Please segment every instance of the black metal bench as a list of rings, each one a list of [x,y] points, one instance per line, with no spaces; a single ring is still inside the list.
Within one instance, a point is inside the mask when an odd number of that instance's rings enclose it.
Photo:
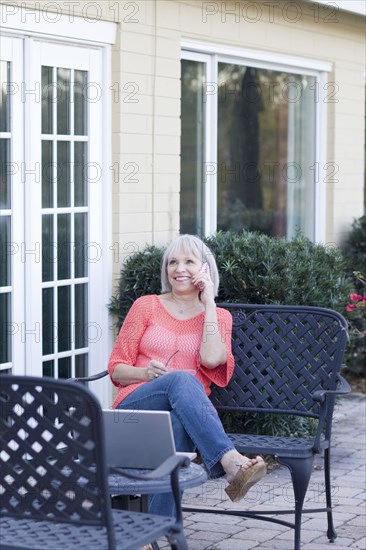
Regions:
[[[350,392],[350,387],[340,374],[344,352],[348,336],[346,320],[337,312],[324,308],[296,306],[245,304],[217,304],[231,311],[233,318],[233,351],[235,359],[235,372],[228,386],[224,388],[213,387],[210,399],[218,411],[229,411],[245,414],[251,413],[262,414],[290,415],[314,419],[317,434],[312,438],[303,438],[240,434],[236,433],[229,434],[239,452],[252,454],[274,455],[280,463],[290,469],[295,499],[295,510],[246,511],[183,506],[183,511],[215,513],[262,519],[294,528],[294,550],[300,550],[301,522],[304,500],[310,479],[315,455],[323,453],[326,506],[305,511],[327,513],[328,524],[327,535],[332,543],[336,537],[332,515],[330,469],[330,452],[332,419],[336,395]],[[289,522],[272,515],[294,514],[294,522]],[[106,371],[95,376],[82,380],[94,380],[106,375]]]

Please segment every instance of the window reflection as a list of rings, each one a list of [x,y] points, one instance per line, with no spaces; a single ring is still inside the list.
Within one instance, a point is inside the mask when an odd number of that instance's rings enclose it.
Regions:
[[[0,81],[1,85],[0,98],[0,132],[9,132],[9,121],[10,117],[8,95],[9,86],[10,78],[10,63],[5,61],[0,61]]]
[[[11,201],[10,168],[10,139],[0,139],[0,208],[6,209],[10,209]]]
[[[87,127],[86,108],[87,104],[86,100],[87,88],[87,71],[74,70],[74,126],[75,130],[74,131],[75,135],[87,135]]]
[[[57,71],[57,134],[70,134],[70,79],[71,73],[70,69],[58,68]]]
[[[74,154],[75,158],[74,167],[74,200],[75,206],[86,206],[88,198],[87,189],[87,144],[84,142],[75,142],[74,147]]]
[[[43,355],[47,355],[54,352],[55,336],[55,330],[54,305],[54,288],[43,288],[42,292],[42,351]]]
[[[0,364],[4,363],[8,363],[12,361],[11,330],[10,332],[9,328],[11,321],[11,293],[0,293],[0,317],[2,321],[0,324]]]
[[[315,118],[314,105],[311,88],[315,78],[261,69],[219,63],[218,114],[218,176],[217,180],[218,200],[217,228],[239,230],[243,228],[260,231],[270,235],[292,237],[299,228],[312,239],[313,233],[314,196],[313,174],[309,168],[314,162],[315,150],[314,146]]]
[[[204,120],[204,97],[205,65],[200,63],[182,60],[182,92],[181,115],[181,183],[180,206],[180,233],[194,233],[202,235],[204,230],[204,187],[203,183],[205,118]]]
[[[54,100],[55,88],[53,84],[53,68],[48,66],[42,66],[42,134],[50,134],[53,132],[53,128],[52,105]]]
[[[211,166],[215,173],[217,186],[217,230],[257,230],[270,235],[292,238],[299,229],[310,238],[314,238],[315,212],[315,103],[316,77],[221,62],[217,64],[217,83],[211,83],[211,88],[204,95],[204,62],[183,60],[182,65],[182,124],[181,147],[181,232],[203,233],[205,186],[212,185],[208,167],[213,160],[204,158],[205,125],[204,110],[208,101],[217,101],[217,119],[209,120],[210,124],[217,124],[217,163]],[[207,209],[214,207],[208,203]]]
[[[70,206],[71,197],[70,188],[71,183],[70,180],[70,142],[60,141],[57,144],[57,206],[59,207]]]
[[[0,216],[0,249],[1,253],[0,270],[0,287],[11,286],[11,253],[13,245],[11,242],[11,216]]]

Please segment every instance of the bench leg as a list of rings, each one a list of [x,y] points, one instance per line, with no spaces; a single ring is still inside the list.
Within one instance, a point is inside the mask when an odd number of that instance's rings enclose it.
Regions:
[[[292,480],[295,499],[295,527],[294,546],[294,550],[300,550],[301,534],[301,525],[303,505],[306,493],[309,483],[311,475],[313,462],[313,457],[305,458],[298,458],[278,457],[278,462],[289,468]]]
[[[337,537],[337,534],[334,527],[333,520],[332,507],[331,492],[330,469],[330,448],[324,450],[324,468],[325,484],[326,502],[326,506],[328,510],[327,513],[328,526],[327,535],[329,541],[333,543]]]

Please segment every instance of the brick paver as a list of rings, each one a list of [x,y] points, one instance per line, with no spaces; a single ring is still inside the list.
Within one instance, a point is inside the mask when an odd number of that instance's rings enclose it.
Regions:
[[[366,549],[366,503],[365,480],[365,437],[366,398],[363,394],[353,393],[339,400],[336,409],[333,427],[333,445],[331,457],[331,468],[334,508],[333,516],[338,537],[330,546],[326,533],[327,526],[325,513],[304,513],[302,527],[302,550],[344,550],[345,548]],[[293,530],[273,523],[216,514],[184,513],[185,527],[190,550],[293,550]],[[232,503],[224,491],[227,482],[221,480],[209,481],[203,486],[186,491],[183,498],[184,504],[231,509],[258,509],[291,508],[294,502],[288,469],[282,466],[273,470],[238,503]],[[314,470],[306,498],[306,506],[311,507],[321,506],[325,501],[322,466],[322,459],[316,458],[314,465]],[[160,548],[167,548],[167,544],[161,543]]]

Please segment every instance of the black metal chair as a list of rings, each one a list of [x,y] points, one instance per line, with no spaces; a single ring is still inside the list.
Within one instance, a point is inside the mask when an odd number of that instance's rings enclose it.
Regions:
[[[348,325],[343,316],[332,310],[320,307],[250,304],[233,304],[226,303],[217,305],[230,311],[233,317],[232,343],[235,362],[235,373],[226,388],[212,387],[210,399],[219,412],[231,411],[236,413],[290,415],[313,419],[316,424],[316,435],[312,438],[281,437],[233,433],[229,435],[240,453],[272,455],[290,470],[295,499],[295,510],[240,511],[188,506],[181,507],[185,512],[218,513],[273,522],[294,528],[294,550],[300,550],[301,522],[305,497],[310,480],[315,455],[323,453],[326,507],[306,509],[305,512],[326,512],[328,524],[327,533],[330,542],[334,542],[337,535],[333,524],[330,471],[330,456],[332,420],[336,396],[350,392],[350,386],[340,374],[344,352],[348,336]],[[90,377],[77,379],[82,382],[98,380],[108,374],[107,370]],[[294,523],[269,516],[294,514]]]
[[[0,531],[2,549],[77,550],[118,549],[135,550],[165,535],[174,550],[187,550],[188,546],[183,532],[183,527],[178,476],[180,467],[190,461],[181,457],[171,457],[158,468],[147,475],[124,474],[132,479],[148,480],[160,478],[169,474],[177,511],[175,518],[112,509],[108,484],[104,445],[104,436],[100,405],[90,391],[79,384],[47,378],[0,375],[1,434]]]
[[[278,462],[290,469],[295,499],[295,517],[293,523],[269,516],[273,515],[294,514],[294,510],[284,510],[252,511],[207,509],[184,506],[182,511],[216,513],[261,519],[294,528],[294,549],[300,550],[301,520],[305,495],[309,484],[315,455],[323,452],[326,507],[304,510],[308,512],[326,512],[328,521],[327,536],[332,543],[336,537],[332,515],[330,467],[330,450],[332,419],[336,395],[350,392],[350,387],[340,374],[345,347],[348,335],[346,320],[337,312],[324,308],[300,306],[220,304],[230,311],[233,317],[233,352],[235,359],[235,372],[228,386],[224,388],[214,387],[210,399],[218,411],[233,411],[237,413],[291,415],[313,419],[316,424],[316,435],[312,438],[281,437],[233,433],[229,435],[239,452],[276,456]]]

